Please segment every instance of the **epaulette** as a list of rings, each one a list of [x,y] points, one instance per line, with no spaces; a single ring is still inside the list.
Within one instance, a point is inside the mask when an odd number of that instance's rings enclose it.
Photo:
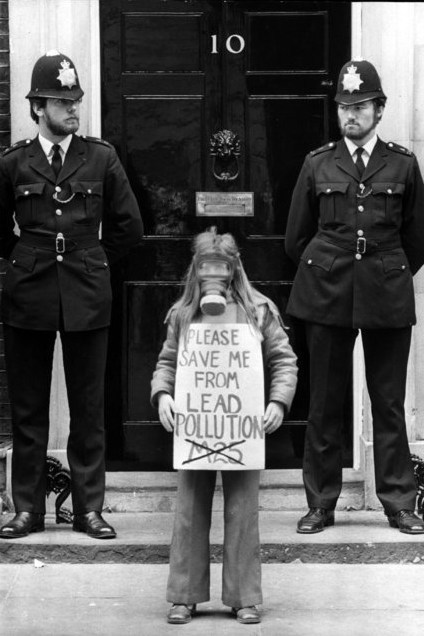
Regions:
[[[310,152],[311,157],[312,156],[334,149],[336,147],[336,143],[334,142],[330,142]]]
[[[2,156],[4,156],[8,154],[13,151],[23,147],[27,147],[32,144],[33,140],[31,139],[25,139],[14,143],[14,144],[3,151]]]
[[[387,148],[395,152],[408,156],[413,156],[413,152],[408,149],[393,142],[388,142],[386,145]]]
[[[80,135],[80,138],[85,141],[96,143],[103,145],[110,148],[114,147],[108,142],[100,138],[88,136],[86,135]]]

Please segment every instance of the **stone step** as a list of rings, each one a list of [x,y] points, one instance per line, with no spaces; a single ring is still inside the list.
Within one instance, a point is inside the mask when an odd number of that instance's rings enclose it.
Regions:
[[[106,485],[105,508],[111,512],[171,512],[175,509],[177,472],[152,471],[148,472],[106,472]],[[301,470],[265,470],[261,472],[260,509],[272,511],[285,510],[302,510],[305,506],[305,497]],[[354,509],[359,510],[364,508],[364,480],[362,472],[352,469],[344,469],[343,474],[343,487],[339,502],[339,509]],[[4,455],[3,463],[5,468],[4,481],[7,497],[6,503],[11,503],[11,462],[12,452],[10,448]],[[220,473],[218,473],[214,505],[217,510],[223,510],[223,498]],[[68,467],[65,451],[49,451],[49,455],[59,460],[64,468]],[[47,501],[49,513],[54,511],[54,499],[52,495]],[[64,505],[70,509],[71,505],[69,498]],[[1,469],[0,471],[0,494],[2,489]],[[0,470],[2,460],[0,455]]]
[[[336,524],[315,535],[298,535],[295,530],[299,511],[261,511],[260,516],[261,550],[263,563],[367,563],[403,563],[424,564],[424,535],[406,535],[390,527],[383,513],[378,511],[336,511]],[[55,563],[167,563],[173,523],[173,514],[168,512],[156,513],[105,513],[106,520],[114,526],[118,533],[116,540],[94,540],[84,534],[73,532],[70,525],[56,525],[53,516],[48,515],[46,521],[46,531],[16,540],[0,540],[0,563],[34,563],[34,559],[44,564]],[[210,537],[212,562],[220,562],[222,558],[223,512],[214,510]],[[10,514],[3,514],[0,518],[3,525],[10,518]]]
[[[105,506],[112,512],[171,512],[175,509],[177,474],[173,472],[107,472]],[[304,510],[306,503],[301,470],[266,470],[261,472],[261,483],[259,499],[260,503],[260,509],[265,511]],[[339,502],[339,509],[354,509],[359,510],[364,508],[364,486],[362,474],[358,471],[346,469],[343,476],[343,487]],[[223,510],[223,497],[221,477],[218,472],[216,489],[214,499],[214,506],[216,510]]]

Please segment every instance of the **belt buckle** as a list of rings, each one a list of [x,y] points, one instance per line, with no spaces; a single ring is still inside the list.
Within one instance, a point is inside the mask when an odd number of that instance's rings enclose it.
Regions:
[[[362,255],[366,253],[366,239],[363,237],[359,237],[357,240],[356,249],[357,253]]]
[[[56,237],[56,252],[60,254],[64,254],[66,250],[65,239],[62,233],[58,233]]]

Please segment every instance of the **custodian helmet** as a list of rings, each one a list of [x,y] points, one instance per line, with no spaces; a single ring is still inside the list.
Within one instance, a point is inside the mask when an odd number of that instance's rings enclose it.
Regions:
[[[353,60],[345,64],[340,71],[337,88],[337,93],[335,97],[335,101],[341,104],[353,104],[379,97],[387,100],[383,91],[380,78],[375,68],[370,62],[363,60]]]
[[[74,65],[70,58],[56,50],[51,50],[37,60],[33,69],[31,83],[31,89],[26,98],[36,98],[40,97],[66,99],[75,101],[81,98],[84,93],[80,86],[78,75]]]

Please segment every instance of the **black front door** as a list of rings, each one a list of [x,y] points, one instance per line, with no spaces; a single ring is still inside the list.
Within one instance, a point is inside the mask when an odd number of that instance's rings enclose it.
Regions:
[[[190,261],[191,237],[211,225],[235,235],[241,248],[244,265],[251,281],[276,302],[290,328],[290,337],[300,360],[299,386],[289,421],[273,437],[267,448],[267,467],[300,467],[308,405],[308,362],[302,329],[284,314],[295,270],[284,253],[284,234],[292,190],[305,153],[338,136],[333,97],[338,71],[350,54],[350,2],[282,2],[275,0],[167,0],[105,0],[101,2],[103,136],[117,147],[138,199],[147,232],[142,244],[117,266],[113,272],[114,308],[107,376],[107,424],[109,469],[167,470],[172,466],[172,439],[157,422],[157,413],[149,404],[150,380],[165,333],[164,317],[181,290],[180,282]],[[351,465],[352,411],[350,397],[346,404],[346,465]],[[230,152],[221,157],[224,144]]]

